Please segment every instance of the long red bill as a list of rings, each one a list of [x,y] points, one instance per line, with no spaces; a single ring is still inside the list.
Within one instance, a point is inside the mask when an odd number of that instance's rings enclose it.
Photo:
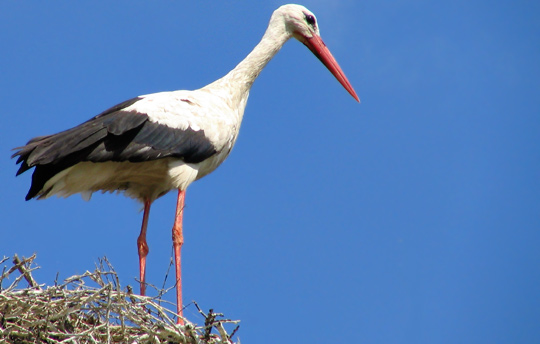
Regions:
[[[356,101],[360,102],[359,98],[355,91],[335,59],[320,37],[320,36],[314,34],[311,38],[307,38],[304,43],[312,52],[328,69],[342,85],[353,97]]]

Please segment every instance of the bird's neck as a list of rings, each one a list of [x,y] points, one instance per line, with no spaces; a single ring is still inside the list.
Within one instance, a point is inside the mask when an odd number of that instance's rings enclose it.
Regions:
[[[271,21],[270,24],[262,39],[246,58],[242,61],[232,70],[228,74],[203,88],[214,93],[219,92],[221,97],[225,98],[233,106],[242,108],[241,117],[245,107],[251,86],[262,70],[281,48],[287,40],[291,38],[291,34],[286,30],[285,25],[280,25]]]

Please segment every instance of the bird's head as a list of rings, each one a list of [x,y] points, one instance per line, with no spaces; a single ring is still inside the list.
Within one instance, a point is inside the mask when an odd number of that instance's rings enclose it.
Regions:
[[[316,18],[314,14],[306,8],[304,6],[292,4],[280,6],[273,14],[283,18],[287,31],[290,32],[293,37],[303,42],[305,39],[313,37],[315,35],[320,36]]]
[[[313,13],[303,6],[294,4],[288,4],[280,7],[274,12],[271,20],[278,20],[284,22],[286,30],[290,35],[298,40],[311,50],[314,55],[321,61],[352,96],[359,102],[359,98],[335,59],[321,38],[319,28],[316,17]]]

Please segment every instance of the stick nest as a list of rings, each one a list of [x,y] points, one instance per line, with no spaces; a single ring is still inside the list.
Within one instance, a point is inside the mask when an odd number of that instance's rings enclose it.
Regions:
[[[133,294],[130,287],[122,290],[116,273],[106,258],[100,259],[94,271],[67,278],[64,282],[47,287],[37,284],[31,273],[38,268],[33,262],[36,256],[21,260],[15,254],[11,267],[4,266],[0,279],[0,343],[26,344],[31,343],[138,343],[233,344],[232,338],[238,328],[237,321],[229,320],[211,310],[207,313],[202,312],[199,307],[195,305],[205,319],[205,324],[200,327],[185,320],[185,325],[175,324],[176,313],[163,306],[170,303],[160,298],[167,291],[161,290],[157,297],[146,297]],[[224,325],[236,326],[229,336]],[[25,288],[18,287],[24,279],[29,285]],[[14,279],[8,287],[4,286],[10,278]],[[8,262],[9,258],[0,259],[0,264]],[[217,333],[211,333],[214,328]]]

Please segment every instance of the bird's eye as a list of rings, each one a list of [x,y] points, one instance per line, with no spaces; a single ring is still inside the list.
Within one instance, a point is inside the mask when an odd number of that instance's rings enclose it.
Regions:
[[[313,27],[315,26],[315,17],[313,15],[309,14],[305,14],[305,19],[308,24]]]

